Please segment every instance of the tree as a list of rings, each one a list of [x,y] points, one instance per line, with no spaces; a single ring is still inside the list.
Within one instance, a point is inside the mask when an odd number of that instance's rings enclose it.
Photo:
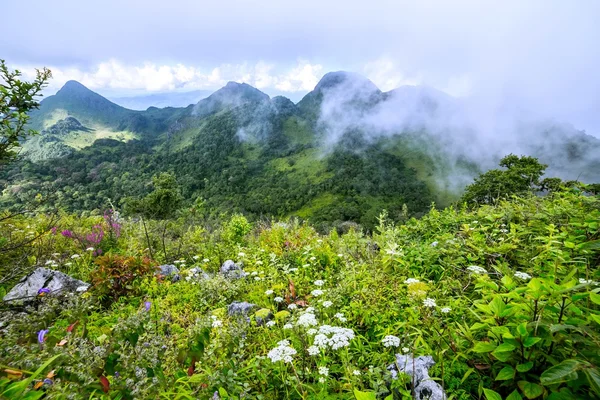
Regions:
[[[30,129],[28,131],[25,127],[29,119],[28,112],[39,107],[39,103],[36,97],[41,96],[41,92],[51,77],[51,71],[46,68],[36,70],[36,79],[32,82],[26,82],[19,79],[21,72],[17,70],[12,71],[6,66],[5,61],[0,59],[0,164],[5,164],[16,156],[22,140],[28,135],[33,135],[38,132]]]
[[[476,178],[475,182],[467,187],[462,198],[462,202],[484,204],[493,204],[500,200],[516,195],[521,195],[542,189],[540,179],[547,167],[545,164],[541,164],[537,158],[526,156],[518,156],[511,154],[502,158],[499,165],[507,169],[493,169],[483,174]]]

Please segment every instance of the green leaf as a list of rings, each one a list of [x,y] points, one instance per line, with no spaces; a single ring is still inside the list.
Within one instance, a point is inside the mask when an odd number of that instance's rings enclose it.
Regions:
[[[540,380],[543,385],[549,385],[557,383],[565,382],[571,379],[576,372],[580,364],[577,360],[564,360],[559,364],[551,367],[544,371],[540,376]],[[577,374],[575,374],[575,379],[577,379]]]
[[[495,379],[496,380],[510,380],[514,378],[515,374],[515,370],[510,366],[505,366],[498,374]]]
[[[526,363],[517,365],[517,367],[516,368],[518,372],[526,372],[530,370],[533,366],[533,361],[532,363],[531,361]]]
[[[498,352],[494,351],[492,354],[495,358],[499,360],[499,361],[506,362],[510,359],[513,354],[513,352]]]
[[[592,314],[590,315],[593,320],[594,321],[599,324],[600,324],[600,315],[599,315]]]
[[[596,304],[599,304],[600,306],[600,295],[596,294],[597,293],[590,292],[590,300]]]
[[[600,249],[600,240],[593,240],[595,241],[590,241],[579,245],[580,248],[583,249]]]
[[[527,323],[524,322],[517,326],[517,333],[522,337],[526,337],[528,334],[527,327]]]
[[[354,389],[354,393],[356,400],[376,400],[376,393],[374,392],[362,392],[356,389]]]
[[[504,400],[522,400],[522,397],[517,390],[515,390]]]
[[[489,342],[477,342],[475,346],[473,347],[473,351],[479,353],[486,353],[494,351],[497,347],[496,344]]]
[[[544,391],[543,387],[535,383],[533,383],[526,381],[519,381],[517,384],[518,386],[521,390],[524,396],[529,399],[535,399],[535,398],[540,396]]]
[[[490,389],[483,388],[485,389],[483,389],[486,399],[489,400],[502,400],[502,397],[496,392]]]
[[[587,368],[583,370],[588,379],[589,384],[592,389],[596,394],[596,395],[600,395],[600,374],[597,368]]]
[[[514,345],[507,343],[502,343],[502,344],[498,346],[495,350],[495,352],[509,352],[513,351],[516,347]]]
[[[391,394],[387,396],[383,399],[386,400],[393,400],[393,394]]]
[[[530,347],[542,340],[541,338],[537,337],[528,337],[524,339],[523,344],[526,348]]]

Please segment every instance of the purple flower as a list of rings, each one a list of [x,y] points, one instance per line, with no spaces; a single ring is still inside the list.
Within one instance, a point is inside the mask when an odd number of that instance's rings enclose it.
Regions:
[[[40,288],[37,293],[39,295],[45,294],[49,294],[51,292],[49,288],[42,287],[44,288]]]
[[[58,228],[55,226],[54,225],[51,229],[51,233],[54,235],[56,235],[57,231]]]
[[[119,378],[120,377],[120,373],[117,371],[115,371],[114,376],[115,378]]]
[[[147,301],[143,304],[145,304],[145,307],[146,311],[150,311],[151,306],[151,302]]]
[[[53,383],[53,381],[51,379],[47,378],[43,380],[44,383],[48,385],[52,385]]]
[[[61,232],[61,235],[68,238],[72,238],[73,237],[73,233],[69,230],[65,230]]]
[[[41,344],[43,344],[45,340],[45,335],[50,331],[48,330],[40,330],[38,333],[38,342]]]

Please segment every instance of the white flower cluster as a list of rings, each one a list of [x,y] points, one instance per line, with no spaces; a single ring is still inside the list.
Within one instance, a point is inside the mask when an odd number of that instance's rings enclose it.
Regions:
[[[358,370],[353,370],[353,375],[358,376],[362,375],[360,374],[362,373]]]
[[[218,320],[218,319],[215,315],[211,316],[212,322],[212,327],[215,328],[221,327],[223,324],[221,320]]]
[[[290,346],[290,342],[287,340],[283,340],[278,342],[278,346],[268,352],[267,357],[274,363],[279,361],[283,361],[290,364],[293,360],[293,355],[297,354],[296,350]]]
[[[527,273],[519,271],[518,271],[513,275],[518,278],[524,280],[528,280],[532,278],[532,276]]]
[[[95,250],[94,247],[90,247],[86,248],[86,251],[94,251]]]
[[[77,259],[81,257],[79,254],[75,254],[71,256],[71,259]]]
[[[267,296],[271,295],[275,292],[272,290],[266,290],[265,293]]]
[[[324,291],[319,289],[316,289],[311,292],[311,294],[312,296],[317,297],[321,295],[323,295]]]
[[[475,265],[467,267],[467,270],[476,274],[486,274],[487,272],[485,269],[479,266],[473,266]]]
[[[45,265],[48,265],[52,267],[57,267],[58,265],[58,263],[54,260],[47,260],[45,263]]]
[[[324,325],[318,328],[318,334],[314,338],[314,345],[320,348],[325,348],[329,347],[334,350],[336,350],[340,348],[349,346],[350,340],[354,339],[355,335],[352,329],[332,326]]]
[[[318,323],[316,318],[314,314],[310,312],[305,312],[298,318],[297,323],[298,326],[307,327],[312,326],[316,326]]]
[[[330,301],[323,301],[322,305],[323,305],[324,308],[328,308],[332,306],[334,304]]]
[[[269,327],[275,326],[276,324],[276,322],[272,320],[267,322],[266,321],[266,326]]]
[[[320,287],[324,285],[324,281],[322,280],[317,280],[314,282],[314,286],[315,285]]]
[[[336,318],[340,321],[342,322],[346,322],[347,320],[347,318],[341,313],[337,313],[333,316]]]
[[[581,278],[579,280],[580,285],[581,284],[587,284],[600,285],[600,282],[595,281],[591,280],[588,280]]]
[[[312,356],[318,355],[320,352],[319,348],[318,347],[313,345],[313,346],[308,347],[307,352]]]
[[[278,296],[273,299],[276,303],[279,303],[283,302],[284,299],[282,297]]]
[[[435,299],[429,298],[425,298],[427,299],[423,300],[423,305],[426,307],[432,308],[436,307],[436,303]]]
[[[386,335],[382,340],[383,345],[386,347],[399,347],[400,345],[400,339],[397,337],[393,335]]]
[[[408,285],[418,283],[420,282],[420,280],[415,278],[409,278],[405,280],[404,283]]]
[[[329,370],[327,367],[319,367],[318,370],[319,375],[326,376],[328,376]]]
[[[176,260],[172,262],[175,264],[184,264],[185,262],[185,260]]]
[[[286,330],[293,329],[293,325],[289,323],[283,325],[283,329]]]
[[[443,313],[449,313],[451,310],[451,308],[449,307],[443,307],[440,311]]]
[[[291,304],[289,304],[288,307],[289,310],[293,310],[297,309],[297,305],[293,303]]]

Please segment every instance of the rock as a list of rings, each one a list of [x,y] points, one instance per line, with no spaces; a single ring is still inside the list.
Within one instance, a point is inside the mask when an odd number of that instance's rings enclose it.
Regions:
[[[226,277],[230,279],[235,279],[244,278],[247,274],[243,270],[241,266],[235,263],[231,260],[226,260],[223,264],[220,269],[220,273]]]
[[[387,367],[392,373],[393,379],[396,379],[398,372],[405,373],[414,378],[415,389],[414,387],[415,399],[420,400],[445,400],[448,399],[440,384],[430,379],[428,371],[431,366],[436,364],[431,356],[421,356],[413,359],[412,355],[406,355],[396,354],[396,363]]]
[[[201,279],[210,279],[210,275],[205,272],[205,271],[198,267],[194,267],[189,270],[189,274],[187,278],[186,277],[187,280],[194,279],[198,280]]]
[[[48,295],[52,295],[83,292],[89,288],[89,284],[71,277],[61,272],[52,270],[46,268],[40,267],[24,277],[4,296],[3,300],[6,302],[22,300],[27,301],[34,299],[38,295],[38,291],[43,288],[49,289]]]
[[[257,306],[254,304],[246,302],[232,302],[228,307],[228,315],[231,316],[242,316],[247,317],[252,310]]]
[[[166,277],[171,277],[171,282],[176,282],[180,280],[181,278],[179,274],[179,269],[174,265],[166,264],[168,265],[161,265],[156,268],[160,270],[155,274],[160,275],[162,275]]]

